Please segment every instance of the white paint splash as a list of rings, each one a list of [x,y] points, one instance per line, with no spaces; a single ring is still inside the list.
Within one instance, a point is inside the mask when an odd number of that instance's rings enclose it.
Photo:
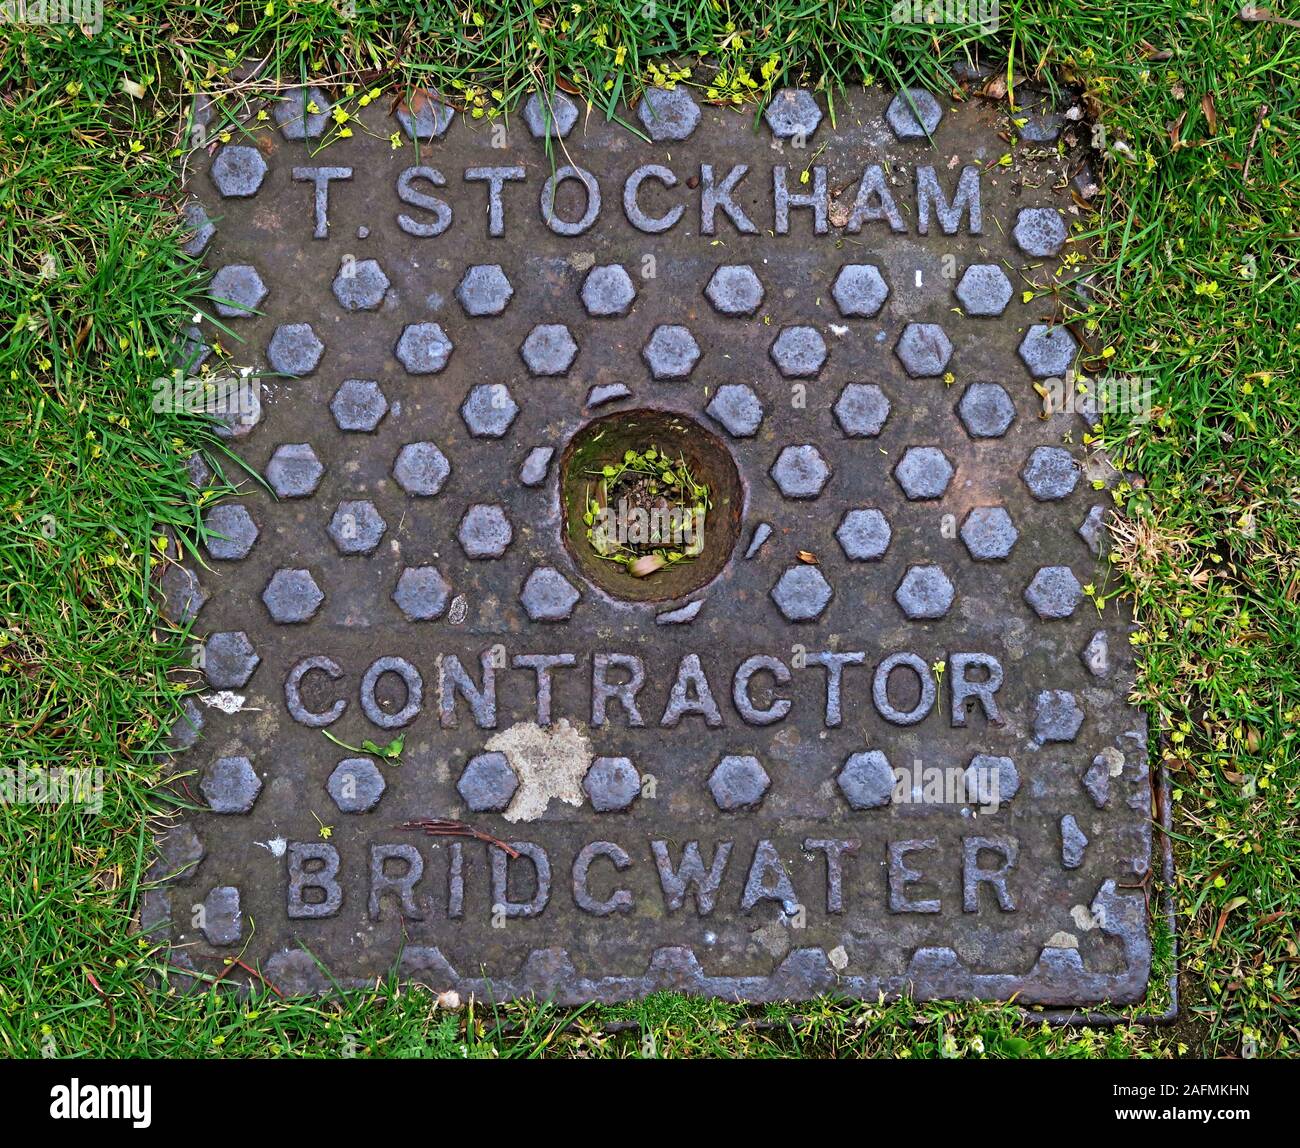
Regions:
[[[200,696],[200,700],[208,707],[217,709],[226,714],[233,714],[244,709],[246,704],[246,696],[238,694],[228,690],[223,690],[216,693]]]
[[[543,814],[552,798],[580,807],[586,798],[580,784],[593,759],[591,744],[585,734],[565,718],[546,728],[531,722],[521,722],[493,736],[486,744],[487,750],[504,753],[521,783],[503,817],[510,822],[535,820]]]
[[[256,845],[266,849],[276,858],[283,856],[287,848],[287,841],[283,838],[274,838],[264,842],[255,842]]]
[[[1077,904],[1071,910],[1070,915],[1076,926],[1082,933],[1104,925],[1104,912],[1093,913],[1090,908],[1082,904]]]

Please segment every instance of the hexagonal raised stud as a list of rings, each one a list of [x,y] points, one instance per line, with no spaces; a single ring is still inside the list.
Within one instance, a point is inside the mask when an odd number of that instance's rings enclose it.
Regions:
[[[181,249],[185,254],[196,258],[201,255],[217,231],[202,203],[193,200],[185,204],[183,211],[184,222],[190,234],[190,238],[181,244]]]
[[[1009,513],[1003,507],[975,507],[967,515],[960,529],[960,536],[972,559],[986,561],[1004,559],[1009,555],[1018,539],[1018,532]]]
[[[1049,97],[1045,95],[1038,98],[1033,98],[1012,118],[1012,127],[1017,130],[1021,140],[1027,143],[1042,144],[1053,143],[1058,139],[1066,121],[1063,114],[1054,110]]]
[[[939,619],[946,615],[955,597],[955,589],[951,581],[941,567],[934,565],[914,565],[909,567],[895,592],[895,600],[908,618],[915,620]]]
[[[386,523],[372,502],[368,500],[345,500],[340,502],[327,528],[329,534],[339,552],[345,555],[360,555],[372,553],[378,546],[386,530]]]
[[[640,774],[628,758],[604,756],[595,758],[584,777],[582,787],[597,812],[612,812],[626,810],[640,794],[642,782]]]
[[[213,560],[228,561],[242,560],[249,554],[259,535],[259,528],[248,511],[243,505],[232,503],[220,503],[204,514],[205,545],[209,555]]]
[[[197,371],[211,354],[211,347],[205,342],[203,333],[197,325],[191,324],[183,329],[174,345],[174,366],[186,371]]]
[[[1021,471],[1021,477],[1035,499],[1042,501],[1053,501],[1065,498],[1076,488],[1080,473],[1070,452],[1063,447],[1053,446],[1039,446],[1033,450]]]
[[[332,283],[332,291],[336,299],[344,309],[352,312],[374,310],[380,307],[390,286],[390,281],[377,260],[371,258],[353,262],[345,259]]]
[[[262,599],[273,620],[281,624],[303,623],[314,617],[325,597],[308,569],[298,568],[282,568],[275,572],[262,593]]]
[[[293,89],[274,105],[273,116],[285,140],[300,140],[320,138],[328,124],[331,105],[321,89],[313,87]]]
[[[438,373],[445,368],[453,349],[453,344],[438,323],[423,322],[408,325],[404,328],[393,352],[409,374],[417,375]]]
[[[269,291],[254,266],[241,264],[222,266],[213,276],[209,289],[217,313],[225,318],[251,317],[266,297]]]
[[[455,295],[467,315],[474,317],[497,315],[504,311],[515,293],[513,287],[500,265],[472,265],[465,272],[455,290]]]
[[[1085,716],[1073,693],[1065,690],[1046,690],[1038,693],[1034,700],[1034,737],[1039,743],[1056,742],[1072,742],[1076,738]]]
[[[929,446],[908,448],[894,469],[894,477],[910,501],[940,499],[946,491],[955,471],[951,462],[940,448]]]
[[[673,89],[647,88],[637,108],[638,118],[652,140],[657,142],[686,140],[699,124],[701,114],[698,106],[686,88],[678,86]]]
[[[262,788],[262,782],[255,771],[249,758],[245,756],[229,756],[219,758],[204,771],[199,786],[211,812],[222,814],[246,814],[252,809]]]
[[[345,379],[330,400],[330,411],[339,429],[344,431],[369,433],[374,431],[389,410],[387,400],[378,383],[373,380]]]
[[[739,438],[751,437],[757,433],[764,416],[764,410],[761,402],[751,387],[745,384],[725,384],[719,387],[705,409],[708,415],[723,426],[731,436]]]
[[[765,293],[761,280],[749,264],[721,265],[715,269],[705,288],[706,297],[714,309],[722,314],[734,316],[749,316],[754,314],[762,304]]]
[[[377,806],[386,788],[386,783],[381,772],[371,759],[366,757],[355,757],[341,760],[330,774],[326,784],[327,791],[339,810],[344,813],[368,813]]]
[[[226,946],[238,943],[242,935],[242,918],[240,900],[240,890],[235,886],[219,886],[210,890],[202,904],[203,911],[199,928],[208,944],[215,946]]]
[[[891,542],[892,532],[888,520],[880,510],[875,508],[861,508],[846,511],[836,531],[836,537],[846,557],[852,561],[873,561],[882,558]]]
[[[631,389],[624,383],[607,383],[605,384],[598,384],[590,388],[584,407],[589,410],[604,404],[618,401],[630,397],[632,393]]]
[[[280,499],[306,498],[314,493],[324,472],[323,466],[309,443],[297,443],[277,445],[266,467],[265,478]]]
[[[238,401],[225,404],[225,408],[215,413],[213,429],[218,436],[227,439],[240,439],[246,437],[262,420],[262,379],[241,368],[241,377],[238,387]]]
[[[224,631],[210,634],[204,644],[203,670],[208,683],[216,689],[236,689],[246,685],[261,661],[245,631]]]
[[[1019,791],[1020,778],[1013,760],[1009,757],[996,755],[975,754],[964,771],[964,782],[966,801],[972,804],[999,806],[1013,799]]]
[[[786,88],[775,93],[764,113],[764,119],[774,136],[781,140],[797,138],[807,141],[814,134],[822,118],[822,112],[812,94],[804,89]]]
[[[277,327],[267,347],[267,359],[274,371],[287,376],[297,377],[311,374],[319,363],[325,348],[323,343],[316,335],[311,325],[306,323],[294,323]]]
[[[1073,362],[1079,346],[1072,333],[1063,326],[1051,326],[1036,324],[1030,327],[1018,349],[1018,353],[1032,376],[1037,379],[1064,377]]]
[[[1106,539],[1105,518],[1106,512],[1104,506],[1094,505],[1089,510],[1084,520],[1077,529],[1076,533],[1098,559],[1102,556],[1104,543]]]
[[[578,117],[578,108],[566,94],[555,92],[544,98],[540,93],[533,93],[525,103],[523,117],[533,137],[539,139],[549,136],[553,138],[566,138],[576,124]]]
[[[1025,600],[1043,620],[1071,617],[1083,598],[1083,589],[1069,566],[1044,566],[1037,571],[1025,591]]]
[[[877,267],[866,264],[849,264],[842,266],[832,286],[831,293],[842,315],[853,317],[872,317],[880,311],[889,293],[889,288]]]
[[[890,413],[891,403],[880,387],[874,384],[848,383],[843,388],[833,407],[833,414],[843,433],[849,437],[874,437],[880,433]]]
[[[532,488],[539,486],[545,481],[549,470],[550,464],[555,452],[554,447],[544,446],[539,446],[531,449],[521,465],[519,472],[519,478],[522,485]]]
[[[1061,840],[1061,864],[1064,869],[1075,869],[1082,865],[1089,840],[1072,814],[1065,814],[1060,820],[1059,824]]]
[[[519,408],[505,383],[478,384],[470,390],[460,409],[461,416],[472,436],[479,438],[501,438],[507,433],[519,412]]]
[[[472,812],[501,812],[508,807],[520,782],[505,755],[499,752],[485,752],[472,757],[467,763],[457,783],[457,790],[465,804]]]
[[[502,507],[495,504],[474,504],[468,508],[458,527],[458,540],[467,557],[473,559],[492,559],[502,557],[513,539],[513,528]]]
[[[756,757],[749,755],[729,755],[723,757],[710,773],[707,784],[713,798],[719,809],[728,812],[757,807],[763,799],[771,784],[771,778]]]
[[[439,617],[446,608],[450,594],[450,587],[438,569],[434,566],[404,567],[391,597],[408,621],[427,621]]]
[[[1110,675],[1111,664],[1109,640],[1105,630],[1096,630],[1080,652],[1080,657],[1084,665],[1094,677],[1104,678]]]
[[[179,622],[188,622],[196,617],[209,597],[199,582],[195,572],[176,563],[169,563],[159,582],[163,611],[167,617]]]
[[[530,572],[521,590],[520,600],[531,621],[554,622],[564,621],[569,618],[580,597],[580,593],[559,571],[547,566],[538,566]]]
[[[771,467],[770,475],[784,496],[793,499],[812,499],[820,495],[831,475],[831,470],[817,447],[811,443],[785,446]]]
[[[870,750],[853,754],[848,757],[836,778],[836,783],[845,799],[853,810],[863,810],[886,807],[892,800],[895,784],[895,777],[888,758],[880,750]]]
[[[770,591],[771,597],[783,616],[790,622],[815,621],[823,612],[833,596],[833,590],[817,566],[800,564],[787,568]]]
[[[1004,387],[996,383],[972,383],[966,387],[956,407],[956,411],[967,432],[974,438],[991,438],[1003,436],[1015,417],[1015,406]]]
[[[827,348],[821,333],[814,327],[803,325],[783,327],[769,348],[769,355],[785,378],[810,378],[818,375],[827,358]]]
[[[1057,255],[1068,237],[1068,231],[1060,212],[1053,208],[1026,208],[1019,211],[1012,234],[1017,245],[1024,253],[1033,257],[1051,257]]]
[[[688,378],[700,357],[700,349],[689,329],[683,325],[665,324],[656,326],[641,353],[655,380],[678,380]]]
[[[563,324],[540,324],[533,327],[520,348],[520,355],[532,375],[544,377],[562,376],[568,372],[578,353],[578,346],[567,326]]]
[[[1002,314],[1010,301],[1013,291],[1012,285],[1000,267],[993,264],[976,264],[967,267],[955,289],[956,298],[968,316],[980,317],[997,316]]]
[[[241,145],[227,145],[219,150],[210,167],[210,176],[219,193],[226,198],[246,198],[255,195],[262,184],[268,169],[264,159],[256,147]]]
[[[908,374],[913,378],[932,377],[942,375],[952,355],[952,345],[941,326],[931,323],[908,323],[895,346],[895,352]]]
[[[933,134],[940,122],[943,114],[941,106],[931,93],[923,89],[910,88],[896,94],[889,104],[885,114],[886,119],[897,140],[923,139]]]
[[[450,474],[451,468],[450,463],[436,444],[431,440],[405,444],[400,450],[393,465],[393,476],[406,493],[422,497],[430,497],[439,493]]]
[[[454,109],[442,101],[436,93],[420,90],[399,102],[395,110],[395,115],[406,137],[411,140],[426,141],[443,137],[454,119]]]
[[[206,723],[204,716],[193,696],[184,698],[181,704],[181,712],[172,726],[167,737],[167,744],[173,749],[187,749],[196,744],[201,736]]]
[[[613,317],[626,315],[636,297],[635,285],[624,268],[618,264],[593,266],[585,278],[581,291],[581,299],[588,314],[597,317]]]

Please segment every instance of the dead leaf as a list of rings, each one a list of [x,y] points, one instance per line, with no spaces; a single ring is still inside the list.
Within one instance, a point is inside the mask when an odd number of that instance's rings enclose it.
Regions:
[[[629,573],[634,577],[645,577],[659,570],[667,563],[661,555],[653,554],[643,556],[633,561],[628,567]]]
[[[556,85],[560,90],[572,95],[579,95],[581,90],[576,84],[562,76],[557,76],[555,81]]]
[[[1224,907],[1220,915],[1211,944],[1212,948],[1217,947],[1217,943],[1230,913],[1248,902],[1248,897],[1238,896],[1229,901]]]
[[[412,115],[418,115],[423,108],[434,98],[432,92],[422,87],[414,87],[407,97],[399,98],[397,107],[405,109]]]
[[[990,79],[981,90],[981,94],[989,99],[1000,100],[1007,94],[1007,83],[1004,75],[997,75]]]
[[[1300,28],[1300,21],[1276,16],[1268,9],[1253,5],[1246,5],[1241,8],[1239,15],[1242,20],[1248,22],[1261,22],[1290,27]]]
[[[1182,146],[1181,139],[1181,129],[1187,114],[1185,109],[1172,124],[1168,125],[1167,131],[1172,149],[1176,150]]]
[[[1144,59],[1155,62],[1161,62],[1169,60],[1174,56],[1172,51],[1156,48],[1144,39],[1140,43],[1141,54]]]
[[[1201,97],[1201,108],[1206,118],[1211,137],[1216,135],[1218,122],[1217,112],[1213,95],[1207,92]]]
[[[798,551],[798,558],[802,563],[816,565],[819,561],[813,552],[803,550]]]

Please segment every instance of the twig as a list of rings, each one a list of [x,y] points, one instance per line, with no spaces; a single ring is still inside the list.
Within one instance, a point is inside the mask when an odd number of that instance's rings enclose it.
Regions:
[[[89,969],[84,969],[85,973],[90,984],[104,1002],[107,1008],[110,1022],[109,1032],[110,1036],[115,1028],[115,1010],[111,998],[106,994],[93,974]]]
[[[1277,16],[1268,9],[1248,4],[1240,9],[1239,16],[1244,22],[1265,23],[1294,28],[1300,28],[1300,21]]]
[[[1135,889],[1140,889],[1143,891],[1146,908],[1148,913],[1150,913],[1150,902],[1151,896],[1150,883],[1153,873],[1153,869],[1149,867],[1140,881],[1133,883],[1116,883],[1116,888]]]
[[[1243,184],[1247,183],[1256,143],[1264,118],[1269,114],[1270,108],[1266,103],[1258,108],[1256,115],[1256,120],[1248,146],[1247,155],[1244,167],[1242,180]]]
[[[421,830],[427,834],[435,836],[454,836],[474,838],[501,849],[511,857],[518,858],[520,852],[507,843],[463,822],[451,819],[429,818],[412,820],[402,824],[399,828],[410,830]]]
[[[222,961],[224,966],[223,970],[214,979],[214,983],[219,981],[236,967],[245,971],[250,975],[257,978],[263,985],[283,1000],[285,995],[258,970],[240,959],[213,954],[198,953],[197,955],[206,959]]]

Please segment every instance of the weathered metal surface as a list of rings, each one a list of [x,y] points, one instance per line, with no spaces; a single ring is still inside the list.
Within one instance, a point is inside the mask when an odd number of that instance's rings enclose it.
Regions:
[[[1062,1006],[1140,1000],[1151,963],[1141,883],[1152,851],[1145,718],[1126,701],[1134,677],[1122,608],[1092,598],[1114,472],[1082,448],[1082,418],[1043,412],[1034,384],[1069,369],[1077,348],[1046,295],[1026,304],[1022,291],[1052,283],[1069,246],[1068,154],[1018,145],[1004,167],[1006,121],[985,106],[871,91],[837,102],[834,126],[819,96],[780,93],[764,118],[697,105],[684,89],[607,124],[563,97],[535,99],[507,131],[431,103],[396,118],[351,102],[346,140],[316,91],[305,121],[283,105],[266,126],[225,144],[193,179],[195,243],[225,291],[199,329],[211,374],[239,365],[265,373],[253,414],[233,421],[236,449],[268,480],[207,512],[214,533],[196,580],[173,575],[172,610],[199,611],[207,683],[175,736],[207,806],[165,837],[153,875],[179,874],[146,896],[141,925],[171,933],[176,962],[210,972],[237,950],[284,991],[309,991],[365,980],[390,971],[465,993],[618,1000],[665,988],[763,1001],[827,992],[999,998]],[[588,420],[647,408],[697,419],[735,460],[739,528],[715,579],[676,599],[620,601],[587,580],[562,537],[561,459]],[[428,837],[399,827],[412,818],[456,818],[515,847],[517,859],[477,838]],[[357,747],[404,737],[400,764],[334,743]]]

